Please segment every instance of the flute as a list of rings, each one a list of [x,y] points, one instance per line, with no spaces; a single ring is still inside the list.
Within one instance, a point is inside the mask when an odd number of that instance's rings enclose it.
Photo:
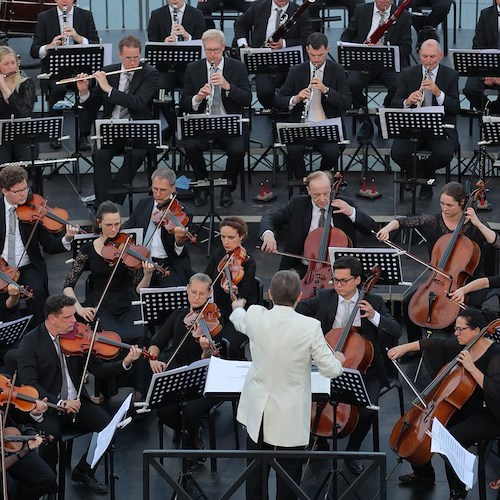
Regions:
[[[60,85],[65,84],[88,80],[95,78],[95,75],[89,75],[82,77],[74,77],[60,80],[56,82],[56,85]],[[124,73],[129,72],[134,72],[142,69],[142,65],[141,67],[136,67],[128,69],[118,70],[107,72],[104,74],[107,76]]]

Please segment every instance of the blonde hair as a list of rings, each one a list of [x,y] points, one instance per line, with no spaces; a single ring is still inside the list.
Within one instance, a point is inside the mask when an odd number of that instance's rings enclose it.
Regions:
[[[11,47],[3,45],[4,46],[0,46],[0,62],[5,56],[10,55],[14,56],[17,62],[17,70],[14,81],[15,83],[15,88],[18,92],[21,84],[29,78],[21,74],[18,55]]]

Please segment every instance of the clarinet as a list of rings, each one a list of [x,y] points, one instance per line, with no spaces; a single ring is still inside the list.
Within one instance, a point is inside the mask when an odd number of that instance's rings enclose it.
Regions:
[[[211,87],[211,92],[207,97],[207,102],[205,114],[208,116],[211,115],[212,111],[213,100],[215,91],[215,87],[216,86],[211,83],[210,82],[211,76],[215,73],[216,69],[215,63],[211,61],[210,65],[209,78],[209,83]]]
[[[304,100],[304,106],[301,117],[301,122],[304,123],[308,118],[308,117],[313,96],[314,89],[311,88],[311,85],[307,86],[310,90],[310,97]],[[317,69],[318,68],[314,67],[311,79],[312,80],[315,78]]]
[[[175,35],[174,30],[174,29],[178,24],[178,10],[177,5],[174,5],[173,8],[173,20],[171,29],[171,33],[170,35],[175,37],[175,41],[177,42],[181,41],[179,36]]]
[[[425,72],[420,85],[419,90],[422,94],[422,97],[420,101],[416,103],[416,107],[419,108],[423,105],[425,97],[424,93],[425,91],[423,84],[426,81],[430,79],[430,75],[429,77],[430,72],[429,68],[425,67]]]
[[[62,33],[64,36],[64,30],[69,27],[69,25],[67,17],[67,7],[63,5],[62,11],[62,15],[63,23],[62,27],[63,29],[63,33]],[[66,46],[69,45],[69,37],[65,36],[63,39],[62,44]]]

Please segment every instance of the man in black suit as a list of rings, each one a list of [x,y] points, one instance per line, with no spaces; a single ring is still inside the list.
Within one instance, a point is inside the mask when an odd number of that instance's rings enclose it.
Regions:
[[[32,289],[35,298],[26,300],[26,307],[29,314],[33,314],[33,325],[43,321],[43,305],[49,293],[47,267],[42,250],[50,254],[69,251],[74,235],[78,232],[78,228],[68,225],[66,227],[66,233],[55,235],[44,228],[41,223],[37,226],[25,253],[24,248],[30,238],[33,227],[31,223],[19,221],[16,212],[16,208],[25,204],[31,199],[27,181],[27,172],[21,166],[11,165],[2,169],[0,173],[0,186],[2,193],[0,200],[0,249],[1,255],[8,264],[19,268],[20,276],[18,283]]]
[[[75,314],[75,299],[64,295],[56,295],[48,298],[45,304],[45,321],[25,335],[20,344],[18,354],[18,370],[21,383],[33,386],[37,389],[41,398],[60,407],[61,412],[51,411],[46,412],[41,419],[36,419],[37,429],[53,436],[55,440],[40,449],[40,455],[55,472],[57,463],[57,442],[62,424],[71,425],[75,413],[78,428],[99,433],[112,419],[101,407],[91,402],[84,387],[80,399],[77,393],[83,373],[86,356],[66,356],[61,352],[59,337],[72,332],[76,323]],[[142,351],[136,346],[132,346],[129,352],[123,360],[107,362],[91,356],[89,370],[98,377],[108,377],[127,373],[132,367],[132,363],[140,357]],[[96,479],[93,470],[86,461],[86,451],[71,475],[73,481],[83,484],[87,489],[95,493],[105,493],[108,489]]]
[[[144,232],[144,245],[148,242],[154,230],[153,238],[148,246],[150,250],[153,261],[170,270],[170,275],[165,277],[154,273],[150,286],[164,287],[186,285],[194,271],[192,270],[186,240],[186,228],[179,226],[175,228],[173,233],[168,232],[164,226],[154,231],[155,225],[151,220],[153,214],[158,210],[158,206],[168,206],[175,189],[176,176],[174,171],[168,168],[159,168],[152,173],[152,197],[142,198],[123,228],[142,228]]]
[[[140,66],[141,48],[141,42],[137,37],[130,35],[121,39],[119,43],[119,57],[122,63],[108,66],[94,74],[97,84],[90,93],[88,80],[77,82],[80,101],[83,105],[82,117],[88,121],[95,117],[100,107],[104,106],[103,118],[142,120],[148,120],[153,119],[152,108],[152,102],[157,90],[159,71],[147,64],[142,64],[142,70],[106,76],[107,71],[127,70]],[[109,191],[113,186],[113,181],[111,173],[111,162],[114,156],[123,152],[124,148],[123,144],[118,144],[114,147],[106,149],[96,149],[92,156],[94,167],[94,186],[97,206],[107,199],[122,204],[127,194],[119,194],[114,197],[109,195]],[[119,188],[131,183],[137,171],[142,164],[149,149],[133,149],[125,158],[122,166],[116,175],[114,181],[114,187]]]
[[[201,11],[205,19],[206,25],[206,29],[215,29],[215,25],[213,20],[211,16],[212,13],[220,10],[221,4],[223,4],[224,9],[228,9],[235,10],[238,12],[243,13],[252,5],[252,2],[247,0],[199,0],[196,8]]]
[[[376,405],[378,401],[380,390],[388,381],[385,365],[385,348],[394,346],[401,335],[401,331],[398,323],[387,310],[381,297],[373,294],[366,294],[358,304],[359,294],[358,288],[361,284],[363,271],[361,263],[356,257],[341,257],[333,263],[333,275],[334,289],[328,289],[320,290],[317,295],[297,304],[296,311],[307,316],[313,317],[319,320],[325,335],[333,328],[342,329],[348,322],[350,316],[357,304],[358,310],[351,326],[357,327],[364,338],[368,339],[373,348],[373,360],[363,377],[371,402]],[[359,420],[354,430],[350,435],[346,451],[359,451],[362,443],[369,431],[372,421],[372,412],[361,405],[359,409]],[[361,474],[364,469],[363,463],[357,459],[348,459],[345,463],[354,474]]]
[[[498,49],[500,46],[498,19],[500,15],[500,0],[496,0],[495,5],[486,8],[482,10],[478,21],[476,25],[475,33],[472,44],[472,49]],[[487,77],[483,80],[476,77],[469,77],[466,82],[464,93],[467,98],[473,107],[478,110],[482,110],[488,101],[488,97],[483,99],[483,93],[485,88],[497,90],[500,88],[500,77]],[[497,99],[489,104],[489,108],[490,114],[500,115],[500,101],[497,96]]]
[[[295,122],[305,121],[310,122],[316,122],[331,118],[342,116],[351,105],[351,97],[343,66],[333,61],[327,60],[329,50],[327,37],[321,33],[314,33],[309,36],[306,48],[310,61],[291,67],[286,80],[276,97],[276,108],[284,110],[291,110],[290,121]],[[306,171],[304,159],[305,145],[287,145],[287,164],[289,172],[294,174],[297,180],[306,176]],[[340,153],[338,144],[325,142],[318,142],[313,145],[322,155],[320,170],[336,170],[338,159]],[[308,116],[304,116],[307,102]]]
[[[73,44],[86,45],[99,43],[99,39],[92,13],[73,5],[75,0],[55,0],[57,6],[39,14],[37,18],[36,30],[30,52],[32,58],[41,60],[41,68],[43,73],[48,73],[47,49]],[[49,96],[49,115],[55,116],[63,113],[54,109],[54,104],[63,99],[69,86],[64,85],[56,85],[55,81],[50,80],[48,84]],[[87,130],[81,127],[80,132],[80,150],[90,150],[88,139],[90,128]],[[50,144],[55,149],[59,149],[61,145],[60,140]],[[63,18],[63,8],[66,13],[66,24]]]
[[[444,106],[444,122],[455,126],[456,116],[460,111],[458,84],[459,75],[455,70],[441,64],[443,53],[439,44],[435,39],[429,39],[422,43],[419,53],[420,60],[422,64],[405,69],[401,75],[401,80],[392,106],[408,108],[413,108],[419,105],[424,106]],[[429,149],[432,153],[427,159],[417,160],[417,177],[428,179],[435,177],[436,170],[442,168],[452,160],[458,141],[458,132],[454,129],[446,129],[446,138],[437,138],[432,134],[423,135],[416,145],[418,149]],[[391,155],[393,159],[408,176],[412,177],[414,143],[408,139],[395,139],[392,146]],[[422,185],[419,198],[425,200],[431,199],[433,194],[432,187],[427,185]]]
[[[203,35],[202,39],[207,57],[199,61],[193,62],[187,66],[181,103],[181,109],[188,113],[208,113],[217,115],[224,114],[242,114],[245,107],[251,106],[251,90],[245,65],[239,61],[224,57],[225,41],[223,32],[218,30],[207,30]],[[244,127],[243,135],[239,137],[227,137],[218,134],[215,139],[216,144],[226,151],[227,157],[225,176],[229,181],[230,187],[223,187],[221,193],[221,206],[227,207],[233,204],[231,192],[236,189],[238,176],[244,167],[244,157],[246,150],[246,132]],[[194,171],[196,180],[201,180],[208,176],[203,154],[209,148],[207,139],[188,139],[184,141],[187,158]],[[194,202],[195,206],[201,206],[207,203],[207,189],[201,188],[197,192]],[[207,103],[211,101],[211,109],[207,111]]]
[[[294,195],[284,206],[273,209],[263,216],[260,225],[260,237],[263,242],[261,249],[269,253],[274,253],[277,249],[277,242],[275,236],[277,230],[286,226],[288,230],[287,238],[284,248],[284,252],[303,255],[305,241],[309,233],[320,226],[322,217],[324,222],[325,214],[329,201],[332,188],[332,177],[329,171],[317,171],[308,175],[306,182],[308,195]],[[351,206],[343,199],[337,198],[332,201],[333,213],[332,224],[346,233],[356,247],[355,228],[366,234],[377,229],[377,224],[373,219],[360,210]],[[284,256],[281,260],[279,270],[294,268],[303,278],[307,267],[300,259]]]
[[[341,41],[360,43],[364,43],[380,24],[384,24],[395,11],[395,7],[390,0],[377,0],[373,3],[361,4],[356,7],[355,13],[341,37]],[[389,106],[396,92],[399,82],[399,73],[389,70],[374,70],[365,75],[359,70],[349,71],[348,84],[352,94],[354,108],[358,109],[367,106],[367,98],[364,94],[365,87],[375,81],[387,87],[388,93],[384,100],[384,106]],[[411,51],[411,15],[404,10],[397,20],[387,31],[378,43],[394,46],[399,46],[401,70],[410,65],[409,58]],[[367,126],[371,129],[371,122],[367,122]],[[363,133],[368,135],[368,129]]]
[[[419,33],[424,27],[429,26],[436,28],[445,20],[451,8],[452,0],[412,0],[411,5],[413,14],[412,17],[412,23],[417,33]],[[422,8],[429,8],[430,6],[431,10],[428,14],[423,15],[421,11]]]
[[[282,24],[293,15],[298,8],[296,3],[285,0],[258,0],[242,15],[238,17],[234,24],[235,37],[238,48],[251,47],[258,48],[266,46],[266,42],[269,38],[278,28]],[[282,38],[276,42],[271,42],[269,46],[271,50],[300,45],[305,46],[308,38],[311,33],[311,27],[307,10],[298,18],[298,20]],[[284,82],[286,75],[262,74],[257,74],[255,78],[256,84],[257,97],[264,108],[270,109],[274,107],[275,91]]]

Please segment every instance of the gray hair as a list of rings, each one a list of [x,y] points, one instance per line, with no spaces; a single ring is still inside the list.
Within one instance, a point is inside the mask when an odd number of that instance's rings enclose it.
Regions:
[[[159,168],[154,171],[151,176],[151,180],[154,180],[156,178],[162,180],[167,180],[171,186],[175,185],[176,180],[176,176],[175,172],[171,169],[167,167],[163,168]]]
[[[197,281],[206,284],[208,288],[210,288],[212,284],[212,279],[207,274],[201,273],[197,273],[193,275],[192,275],[189,280],[188,285],[191,285],[193,281]]]
[[[214,29],[209,29],[204,32],[202,36],[202,41],[203,43],[209,40],[215,40],[221,42],[224,46],[225,44],[225,37],[224,33],[220,30]]]

